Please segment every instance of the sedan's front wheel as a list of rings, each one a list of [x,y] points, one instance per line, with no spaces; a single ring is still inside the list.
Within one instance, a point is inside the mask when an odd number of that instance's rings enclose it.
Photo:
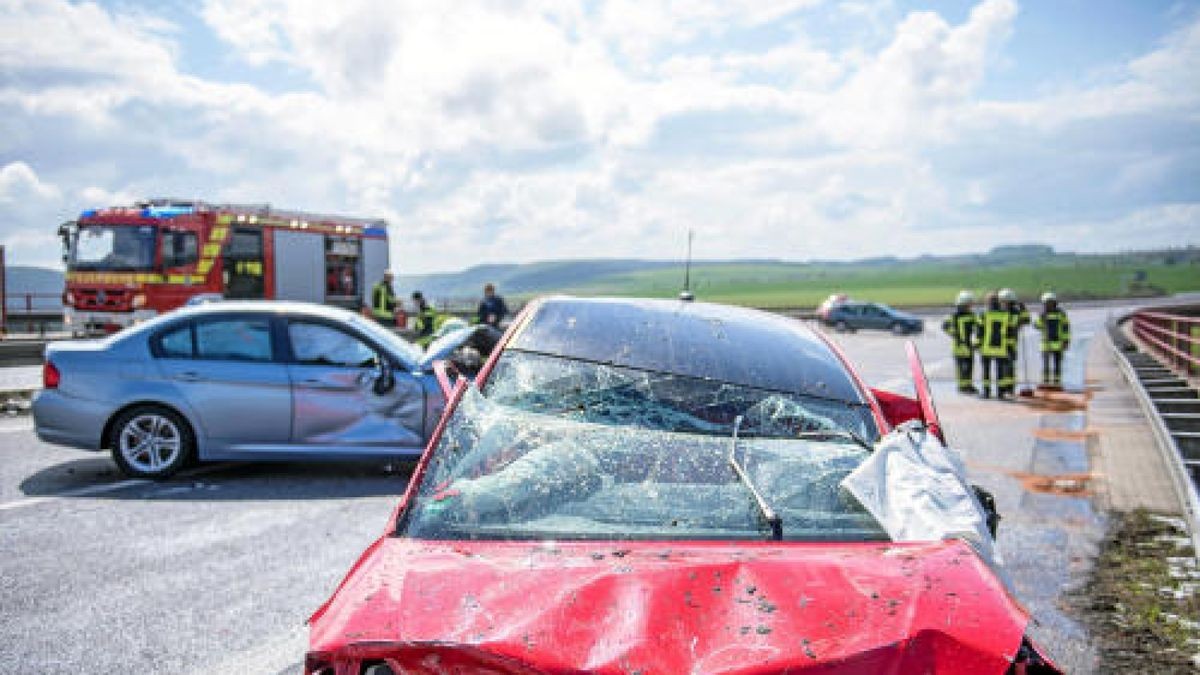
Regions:
[[[136,406],[122,413],[113,424],[109,443],[115,461],[121,470],[128,475],[141,478],[164,479],[172,475],[185,466],[195,449],[194,437],[186,421],[174,411],[158,406]]]

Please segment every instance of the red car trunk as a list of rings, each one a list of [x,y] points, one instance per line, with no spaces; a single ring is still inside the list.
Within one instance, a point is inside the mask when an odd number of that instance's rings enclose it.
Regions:
[[[880,544],[636,542],[441,542],[385,537],[369,549],[331,602],[312,617],[310,670],[349,658],[390,660],[410,673],[439,672],[456,667],[503,673],[547,672],[740,673],[811,672],[914,673],[1004,673],[1018,649],[1029,617],[967,544],[957,541],[923,544]]]

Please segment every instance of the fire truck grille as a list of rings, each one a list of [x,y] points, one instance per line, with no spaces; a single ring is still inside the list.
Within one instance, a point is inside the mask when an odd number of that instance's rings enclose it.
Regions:
[[[76,308],[81,309],[111,310],[124,309],[128,306],[129,298],[128,292],[124,290],[114,290],[102,289],[100,290],[90,290],[76,291]]]

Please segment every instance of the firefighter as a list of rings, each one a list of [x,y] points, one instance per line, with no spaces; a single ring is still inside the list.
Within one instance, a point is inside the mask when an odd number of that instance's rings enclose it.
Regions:
[[[1015,380],[1009,355],[1007,336],[1010,322],[1010,313],[1002,307],[997,293],[991,291],[986,298],[986,307],[979,317],[980,323],[980,338],[979,349],[981,357],[982,377],[981,397],[990,397],[993,378],[996,384],[996,398],[1002,398],[1012,395],[1015,387]]]
[[[1066,313],[1059,308],[1056,296],[1053,292],[1047,292],[1042,294],[1043,311],[1036,320],[1035,327],[1042,333],[1041,346],[1043,367],[1042,372],[1042,385],[1052,388],[1061,388],[1061,374],[1063,354],[1069,348],[1070,334],[1069,321]]]
[[[374,285],[371,294],[371,315],[378,323],[392,328],[395,324],[395,312],[397,305],[396,295],[392,285],[394,276],[392,270],[386,270],[381,280]]]
[[[1000,289],[999,298],[1004,309],[1009,312],[1010,320],[1006,335],[1010,364],[1015,377],[1019,352],[1020,330],[1031,323],[1030,315],[1024,303],[1020,302],[1016,294],[1011,288]]]
[[[967,290],[963,290],[957,296],[955,313],[945,320],[942,325],[944,331],[951,336],[953,344],[953,353],[957,366],[957,377],[958,391],[964,393],[977,393],[973,380],[974,353],[978,346],[980,320],[972,310],[973,294]]]
[[[421,291],[415,291],[410,295],[415,306],[414,318],[416,333],[416,342],[422,346],[426,346],[432,340],[438,317],[437,313],[426,301]]]

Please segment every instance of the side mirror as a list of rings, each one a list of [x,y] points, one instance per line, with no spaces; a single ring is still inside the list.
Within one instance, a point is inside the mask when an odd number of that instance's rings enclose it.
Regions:
[[[78,227],[76,221],[68,221],[61,224],[57,231],[62,243],[62,262],[68,263],[71,256],[71,245],[74,234]]]
[[[445,360],[438,360],[433,362],[432,366],[440,388],[444,396],[449,399],[453,391],[454,385],[454,381],[461,375],[457,367],[452,362]]]
[[[393,369],[388,359],[384,355],[380,354],[376,358],[376,374],[373,389],[374,393],[381,396],[387,394],[395,388],[396,381]]]

